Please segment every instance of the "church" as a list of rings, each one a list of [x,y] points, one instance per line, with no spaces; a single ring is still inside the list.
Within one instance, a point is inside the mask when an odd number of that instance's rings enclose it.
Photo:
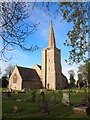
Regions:
[[[61,50],[56,47],[55,39],[54,34],[53,28],[52,21],[51,21],[49,37],[48,43],[48,47],[43,49],[42,52],[42,61],[41,66],[37,64],[32,68],[28,68],[19,66],[16,65],[9,79],[9,89],[20,90],[24,89],[25,88],[36,89],[43,88],[47,89],[58,90],[66,88],[68,84],[68,81],[66,77],[62,72],[61,59]]]

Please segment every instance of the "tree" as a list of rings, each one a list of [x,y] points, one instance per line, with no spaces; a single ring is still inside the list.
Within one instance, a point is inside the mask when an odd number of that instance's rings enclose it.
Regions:
[[[73,70],[69,70],[68,72],[70,76],[69,81],[70,79],[70,86],[73,87],[75,86],[75,81],[74,76],[75,74]]]
[[[84,82],[88,82],[90,84],[89,78],[89,74],[88,76],[89,72],[90,60],[88,60],[90,59],[86,60],[84,64],[79,66],[78,69],[78,73],[82,75],[82,78]]]
[[[71,73],[70,75],[70,80],[69,78],[70,82],[70,84],[73,88],[75,85],[75,80],[73,75]]]
[[[2,88],[4,88],[8,86],[8,82],[7,77],[8,76],[4,75],[2,77]]]
[[[7,72],[5,73],[8,78],[9,79],[11,75],[12,71],[13,73],[14,67],[14,66],[10,64],[5,70]]]
[[[9,52],[14,49],[15,49],[17,45],[18,46],[22,49],[28,51],[32,51],[38,49],[37,45],[33,47],[33,45],[32,45],[28,48],[26,45],[27,40],[26,39],[27,35],[28,37],[29,35],[34,33],[37,29],[38,24],[36,20],[32,23],[31,21],[29,25],[24,21],[28,19],[26,18],[30,18],[30,10],[34,9],[33,8],[33,4],[24,2],[0,2],[0,12],[1,16],[0,23],[0,36],[2,39],[3,45],[1,50],[0,53],[1,56],[0,59],[4,59],[2,60],[7,61],[11,59],[13,57],[7,58],[5,54],[8,51]]]
[[[90,47],[90,43],[88,43],[87,37],[89,33],[89,16],[90,6],[89,2],[60,2],[56,3],[55,1],[54,5],[57,4],[59,5],[55,7],[53,7],[53,3],[47,2],[49,3],[42,3],[47,6],[46,7],[45,11],[49,11],[48,12],[50,16],[52,14],[50,13],[52,9],[51,8],[51,7],[55,8],[54,12],[53,12],[56,16],[56,18],[58,14],[62,14],[63,18],[62,22],[64,20],[65,20],[69,23],[73,22],[73,26],[72,30],[68,31],[67,36],[68,36],[68,40],[65,40],[65,41],[64,45],[67,46],[71,47],[71,51],[69,51],[70,55],[68,59],[69,60],[64,60],[69,64],[78,63],[82,61],[85,61],[86,59],[86,53],[89,51]]]
[[[82,74],[79,73],[78,76],[77,87],[79,83],[80,87],[80,88],[84,86],[83,78]]]

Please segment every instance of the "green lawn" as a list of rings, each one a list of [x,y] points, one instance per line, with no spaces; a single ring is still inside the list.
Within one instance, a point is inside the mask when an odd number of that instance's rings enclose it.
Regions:
[[[71,105],[69,107],[63,106],[61,100],[62,102],[62,94],[59,94],[58,91],[55,91],[56,101],[56,105],[51,105],[50,102],[50,92],[47,93],[47,95],[45,95],[45,102],[46,100],[48,104],[49,114],[47,115],[40,114],[39,109],[39,100],[40,92],[39,90],[36,94],[36,100],[34,104],[30,99],[30,97],[31,93],[20,93],[18,94],[12,93],[12,95],[9,99],[5,94],[3,94],[2,99],[2,112],[3,118],[90,118],[90,114],[89,116],[79,115],[73,114],[72,110],[73,106],[77,105],[78,104],[82,101],[83,95],[83,90],[80,91],[82,92],[76,95],[75,96],[74,91],[71,93],[70,94]],[[13,109],[13,105],[18,105],[18,106],[20,110],[20,112],[16,114],[12,113]],[[21,99],[25,101],[20,102],[16,102],[16,99]]]

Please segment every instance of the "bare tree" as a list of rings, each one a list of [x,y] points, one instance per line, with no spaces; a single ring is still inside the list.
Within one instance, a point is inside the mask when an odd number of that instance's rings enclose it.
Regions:
[[[7,68],[6,66],[5,73],[5,74],[9,79],[11,75],[11,74],[13,71],[15,66],[14,66],[10,64]]]
[[[15,46],[18,46],[24,50],[29,51],[33,51],[39,48],[36,46],[38,45],[34,46],[30,44],[30,45],[29,49],[26,44],[27,41],[26,38],[28,36],[31,34],[33,34],[37,29],[37,27],[39,23],[38,24],[36,19],[33,23],[31,21],[28,25],[25,21],[26,20],[29,18],[30,18],[30,10],[33,10],[34,6],[34,4],[33,4],[29,2],[30,3],[22,2],[3,2],[1,3],[0,4],[0,15],[1,13],[0,18],[0,36],[2,40],[3,43],[2,48],[0,51],[0,55],[1,55],[0,59],[3,59],[5,61],[12,59],[10,58],[12,57],[8,58],[5,56],[5,52],[10,51],[11,51],[17,47]]]

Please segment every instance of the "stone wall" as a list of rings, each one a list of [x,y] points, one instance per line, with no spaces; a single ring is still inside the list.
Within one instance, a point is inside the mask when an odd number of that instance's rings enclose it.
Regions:
[[[55,49],[54,53],[55,51],[54,55],[55,65],[55,69],[56,83],[56,89],[62,89],[63,87],[62,73],[61,60],[61,53],[60,49],[56,48]]]
[[[49,47],[51,48],[47,48],[47,88],[50,89],[54,89],[55,91],[55,70],[54,57],[54,47]]]
[[[46,72],[47,64],[47,51],[48,50],[44,49],[42,51],[42,57],[41,70],[41,75],[42,87],[45,88],[46,88],[46,74],[47,70]]]
[[[15,90],[21,90],[22,88],[22,79],[19,73],[17,66],[15,66],[15,68],[12,74],[11,75],[10,79],[9,80],[9,87],[8,85],[9,89],[11,88]],[[13,83],[13,78],[16,73],[17,77],[17,82],[15,83]]]
[[[34,69],[35,69],[41,79],[41,70],[36,63],[33,68]]]

